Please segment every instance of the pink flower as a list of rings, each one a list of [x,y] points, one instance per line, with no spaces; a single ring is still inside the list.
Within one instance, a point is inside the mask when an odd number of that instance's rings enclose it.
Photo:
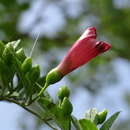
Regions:
[[[46,78],[46,82],[44,86],[39,93],[38,96],[40,96],[50,84],[53,84],[59,81],[60,80],[67,74],[79,67],[83,65],[98,55],[106,51],[111,48],[111,45],[102,41],[96,41],[96,28],[94,27],[89,27],[83,34],[76,42],[69,51],[68,53],[57,67],[53,69],[47,74]]]
[[[83,34],[75,43],[69,51],[68,53],[61,62],[56,68],[62,75],[65,75],[69,73],[79,67],[85,64],[92,59],[98,55],[110,49],[111,47],[111,45],[102,41],[96,41],[96,28],[94,27],[89,27]]]

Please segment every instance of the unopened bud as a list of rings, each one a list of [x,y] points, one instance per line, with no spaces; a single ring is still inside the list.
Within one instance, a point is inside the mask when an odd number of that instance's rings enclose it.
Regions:
[[[32,66],[32,59],[29,57],[25,59],[21,67],[21,69],[24,74],[30,70],[31,70]]]
[[[65,98],[63,97],[67,97],[68,98],[70,94],[70,91],[68,87],[66,86],[64,86],[60,88],[59,89],[57,94],[59,99],[62,100]]]
[[[98,113],[98,124],[102,124],[106,119],[108,111],[106,110],[101,111],[103,112]]]

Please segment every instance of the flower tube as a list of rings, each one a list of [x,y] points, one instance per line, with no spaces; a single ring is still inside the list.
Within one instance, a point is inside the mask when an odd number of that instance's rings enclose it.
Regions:
[[[68,74],[69,73],[79,67],[85,64],[92,59],[98,55],[108,50],[111,46],[111,45],[102,41],[96,41],[96,28],[94,27],[89,27],[83,34],[76,42],[72,47],[64,58],[58,66],[56,67],[58,71],[64,75]]]

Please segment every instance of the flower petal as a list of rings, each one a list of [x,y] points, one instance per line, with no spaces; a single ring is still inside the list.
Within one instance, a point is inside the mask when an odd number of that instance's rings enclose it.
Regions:
[[[66,55],[62,61],[58,66],[57,68],[59,71],[60,72],[64,75],[67,75],[65,74],[69,73],[75,69],[83,65],[98,55],[110,49],[111,48],[111,44],[110,46],[109,44],[102,41],[98,41],[97,43],[96,38],[96,28],[94,27],[89,27],[85,32],[76,42],[69,51],[67,55]]]

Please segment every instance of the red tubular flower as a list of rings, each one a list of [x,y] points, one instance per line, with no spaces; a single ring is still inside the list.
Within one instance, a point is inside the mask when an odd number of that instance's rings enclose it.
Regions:
[[[89,27],[83,34],[76,42],[69,51],[68,53],[57,67],[56,67],[59,72],[63,75],[65,75],[69,73],[79,67],[83,65],[98,55],[106,51],[110,48],[111,48],[111,45],[102,41],[96,41],[96,28],[94,27]]]
[[[59,81],[60,80],[67,74],[79,67],[83,65],[98,55],[108,50],[111,46],[111,45],[102,41],[96,41],[96,28],[94,27],[89,27],[83,34],[76,42],[69,51],[68,53],[57,67],[53,69],[48,73],[46,77],[46,81],[45,85],[42,89],[38,95],[40,96],[50,84],[53,84]]]

